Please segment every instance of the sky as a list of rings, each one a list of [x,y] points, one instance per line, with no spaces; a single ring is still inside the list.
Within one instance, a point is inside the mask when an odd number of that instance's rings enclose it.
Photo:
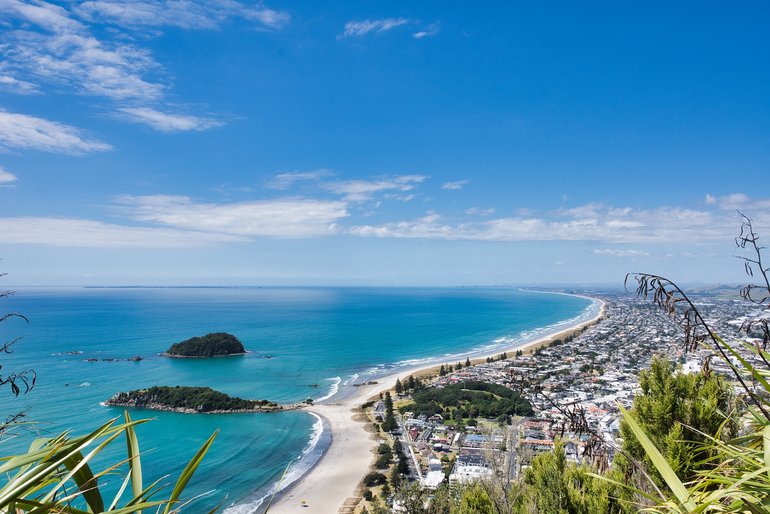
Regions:
[[[766,1],[598,2],[297,1],[177,0],[0,0],[0,267],[7,285],[492,285],[600,284],[621,286],[626,272],[653,272],[686,283],[741,283],[746,279],[734,241],[740,227],[739,210],[752,218],[759,234],[770,240],[770,45],[767,30],[770,6]]]

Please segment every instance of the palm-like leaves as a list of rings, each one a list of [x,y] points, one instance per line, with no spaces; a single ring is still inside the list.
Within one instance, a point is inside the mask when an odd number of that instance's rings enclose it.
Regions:
[[[705,322],[695,306],[675,284],[661,277],[641,274],[637,276],[640,296],[645,297],[648,292],[654,291],[654,301],[683,322],[688,338],[711,346],[728,364],[734,375],[745,400],[746,415],[738,420],[735,413],[730,413],[734,421],[742,421],[745,435],[728,441],[706,434],[705,453],[713,456],[690,482],[683,484],[629,412],[623,412],[625,419],[673,494],[673,497],[663,497],[657,506],[644,510],[656,513],[713,513],[720,512],[759,514],[770,514],[770,356],[762,346],[743,343],[741,351],[718,336]],[[756,360],[746,358],[749,353],[754,353]],[[678,311],[679,304],[685,306],[682,311]]]
[[[0,476],[7,477],[0,487],[0,513],[21,512],[37,513],[42,512],[59,512],[77,514],[95,513],[107,511],[120,514],[151,509],[167,514],[176,511],[182,506],[179,498],[216,436],[216,432],[204,443],[179,477],[168,498],[159,498],[162,487],[159,480],[143,489],[139,447],[134,427],[149,420],[132,421],[126,412],[124,422],[118,424],[118,418],[113,419],[86,435],[74,437],[67,433],[49,439],[35,439],[26,453],[0,458]],[[95,473],[92,468],[94,459],[109,445],[122,436],[126,438],[127,456],[124,460],[114,463]],[[125,475],[116,494],[107,502],[104,497],[105,493],[100,487],[99,480],[108,475]],[[131,498],[123,498],[129,483],[131,484]]]

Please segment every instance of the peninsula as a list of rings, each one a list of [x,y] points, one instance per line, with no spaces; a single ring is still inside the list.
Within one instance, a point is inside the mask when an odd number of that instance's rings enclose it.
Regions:
[[[241,355],[245,354],[246,350],[240,340],[232,334],[221,332],[217,332],[198,337],[194,337],[178,343],[173,344],[163,355],[171,357],[181,357],[196,358]]]
[[[177,412],[184,413],[233,413],[274,412],[283,411],[285,407],[267,400],[251,400],[234,397],[207,387],[167,386],[154,386],[149,388],[117,393],[104,403],[105,405]]]

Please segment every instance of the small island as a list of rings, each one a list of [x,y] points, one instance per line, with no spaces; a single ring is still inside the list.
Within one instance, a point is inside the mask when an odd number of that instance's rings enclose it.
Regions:
[[[118,393],[104,403],[105,405],[177,412],[184,413],[232,413],[275,412],[284,410],[283,406],[267,400],[250,400],[233,397],[208,387],[168,386],[154,386],[149,388]]]
[[[194,337],[178,343],[173,344],[163,355],[171,357],[179,357],[198,358],[223,356],[244,355],[246,351],[243,345],[238,338],[231,334],[222,332],[210,333],[204,336]]]

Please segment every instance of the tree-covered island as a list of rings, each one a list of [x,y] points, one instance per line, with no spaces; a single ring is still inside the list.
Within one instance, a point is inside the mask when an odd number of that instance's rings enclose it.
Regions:
[[[170,357],[211,357],[237,355],[241,355],[247,352],[239,339],[232,334],[221,332],[216,333],[210,333],[204,336],[193,337],[184,341],[174,344],[163,354]]]
[[[233,397],[208,387],[168,386],[154,386],[150,388],[117,393],[105,402],[106,405],[178,412],[185,413],[228,413],[251,412],[275,412],[284,410],[283,406],[267,400],[250,400]]]

